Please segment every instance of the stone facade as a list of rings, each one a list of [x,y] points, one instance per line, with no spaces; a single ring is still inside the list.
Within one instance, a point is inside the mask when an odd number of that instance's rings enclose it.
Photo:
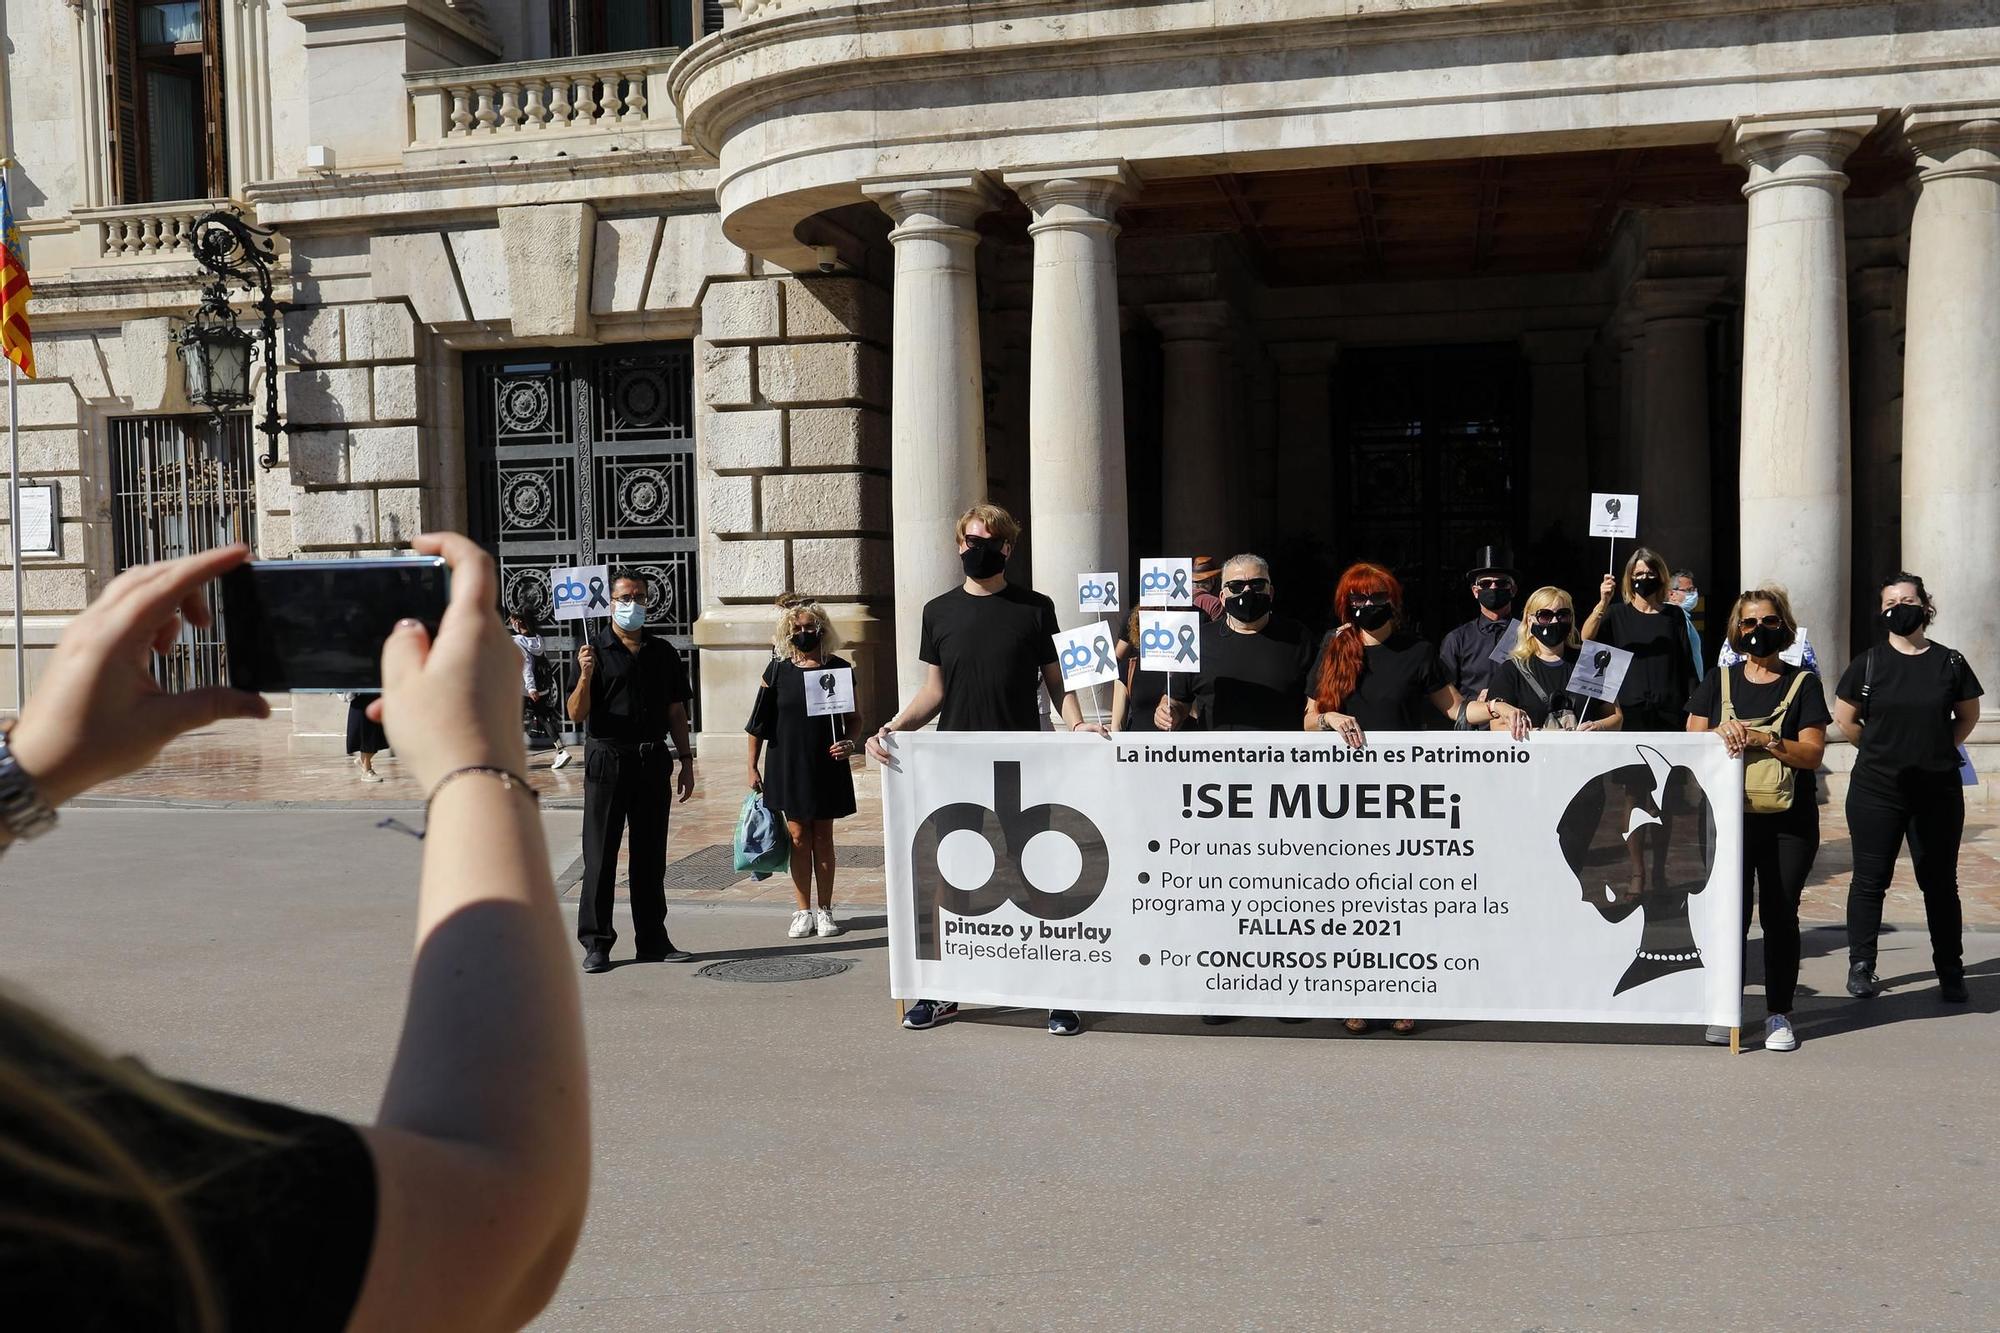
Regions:
[[[948,522],[964,505],[991,496],[1028,520],[1016,570],[1064,602],[1069,572],[1122,565],[1136,545],[1259,547],[1321,577],[1349,474],[1340,397],[1384,349],[1470,344],[1507,350],[1520,366],[1521,531],[1550,564],[1590,489],[1640,490],[1652,540],[1726,578],[1790,582],[1829,667],[1866,639],[1871,573],[1901,563],[1930,573],[1944,604],[1939,637],[2000,672],[1994,514],[2000,402],[1978,360],[1999,303],[2000,15],[1960,4],[1655,2],[1556,9],[1504,0],[1298,0],[1230,5],[1082,6],[1092,21],[1054,24],[1033,0],[966,6],[749,0],[728,7],[729,33],[674,50],[554,56],[544,0],[222,0],[228,199],[282,237],[282,453],[255,488],[262,555],[368,555],[476,518],[465,359],[490,352],[684,341],[693,359],[703,730],[731,754],[784,592],[825,601],[861,673],[861,711],[878,721],[915,685],[916,607],[956,579]],[[10,11],[0,145],[22,160],[13,177],[34,280],[41,379],[20,392],[23,469],[63,485],[63,553],[26,569],[33,659],[118,568],[121,525],[109,480],[113,422],[187,413],[170,335],[197,297],[186,226],[214,201],[125,202],[106,156],[103,0]],[[1495,183],[1506,166],[1594,152],[1606,174],[1575,266],[1541,271],[1405,269],[1323,280],[1272,280],[1265,248],[1286,207],[1244,188],[1281,172],[1368,187],[1369,171],[1465,160],[1482,251],[1506,221]],[[1641,154],[1682,150],[1737,173],[1726,200],[1627,190]],[[1194,180],[1214,182],[1218,204],[1171,227],[1134,225]],[[1414,214],[1355,223],[1378,252]],[[336,720],[301,704],[296,729],[324,737]]]

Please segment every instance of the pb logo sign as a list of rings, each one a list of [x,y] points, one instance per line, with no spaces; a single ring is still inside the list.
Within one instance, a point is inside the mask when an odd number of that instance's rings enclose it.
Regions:
[[[1114,572],[1082,574],[1078,575],[1078,611],[1083,614],[1110,612],[1117,612],[1120,608],[1119,579]]]
[[[1098,901],[1108,882],[1108,850],[1099,827],[1079,810],[1065,805],[1045,804],[1021,808],[1021,765],[1017,762],[995,762],[993,806],[960,801],[934,810],[919,826],[912,842],[912,912],[916,927],[916,955],[920,960],[937,961],[940,957],[940,911],[963,917],[985,916],[1009,901],[1033,918],[1047,921],[1064,920],[1080,915]],[[1081,862],[1075,880],[1067,886],[1031,885],[1021,867],[1026,844],[1039,834],[1052,831],[1068,839],[1077,848]],[[940,861],[941,846],[950,833],[968,831],[983,837],[992,851],[993,869],[983,884],[960,890],[945,881]]]

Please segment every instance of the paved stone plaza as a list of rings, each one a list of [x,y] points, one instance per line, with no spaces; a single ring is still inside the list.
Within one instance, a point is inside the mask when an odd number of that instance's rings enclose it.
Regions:
[[[1797,1054],[1726,1054],[1691,1030],[1434,1023],[1413,1039],[1251,1020],[1212,1030],[1191,1019],[1094,1018],[1081,1041],[1050,1040],[1035,1014],[982,1011],[929,1034],[900,1031],[889,996],[879,871],[853,870],[846,937],[788,942],[781,887],[678,890],[671,925],[693,964],[627,966],[583,981],[594,1071],[597,1167],[587,1235],[542,1329],[911,1328],[1990,1328],[2000,1296],[1990,1240],[2000,1225],[2000,1120],[1992,1055],[2000,1038],[2000,944],[1988,889],[1969,896],[1971,1006],[1946,1012],[1936,1003],[1920,929],[1884,938],[1885,997],[1861,1006],[1839,993],[1845,944],[1839,928],[1808,928]],[[10,854],[0,974],[158,1069],[364,1118],[372,1114],[401,1012],[419,844],[386,821],[416,822],[397,778],[337,803],[340,759],[298,759],[298,785],[225,786],[220,751],[255,764],[254,736],[199,739],[107,807],[72,810],[56,835]],[[676,819],[671,857],[723,840],[737,765],[709,763],[710,796]],[[699,975],[715,961],[796,957],[850,963],[841,975],[784,984],[728,984]],[[575,859],[577,810],[544,813],[558,875]],[[234,809],[159,808],[163,791],[200,769],[202,787],[178,799],[268,801]],[[1995,838],[1984,809],[1967,864],[1991,864]],[[1762,1017],[1754,961],[1746,1017]]]

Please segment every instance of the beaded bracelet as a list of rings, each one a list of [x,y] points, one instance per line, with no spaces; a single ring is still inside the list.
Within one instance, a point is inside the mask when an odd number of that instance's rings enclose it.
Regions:
[[[425,819],[428,826],[431,807],[440,792],[448,785],[460,777],[476,774],[490,775],[498,780],[505,789],[522,791],[538,809],[541,797],[524,778],[498,766],[484,765],[470,765],[453,770],[442,776],[432,789],[425,803]]]

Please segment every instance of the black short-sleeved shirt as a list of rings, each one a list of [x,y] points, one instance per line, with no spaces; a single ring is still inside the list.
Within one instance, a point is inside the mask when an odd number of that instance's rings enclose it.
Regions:
[[[1424,730],[1433,718],[1442,717],[1429,701],[1429,696],[1450,683],[1433,645],[1413,635],[1398,634],[1382,644],[1365,646],[1361,674],[1353,692],[1337,705],[1337,711],[1354,717],[1365,732]],[[1322,661],[1327,643],[1322,645]]]
[[[1688,618],[1672,606],[1651,615],[1623,602],[1611,606],[1600,623],[1596,641],[1634,653],[1620,693],[1620,703],[1654,713],[1682,711],[1695,682],[1692,644],[1688,640]]]
[[[1154,670],[1143,670],[1138,667],[1138,646],[1127,641],[1125,629],[1120,629],[1118,643],[1129,651],[1119,665],[1127,690],[1127,710],[1122,730],[1128,731],[1158,732],[1158,728],[1154,720],[1159,702],[1168,692],[1170,673]]]
[[[1549,700],[1545,703],[1530,686],[1510,657],[1494,665],[1494,673],[1488,687],[1488,699],[1506,703],[1527,713],[1532,726],[1545,726],[1552,711],[1567,711],[1580,723],[1587,720],[1583,707],[1597,702],[1585,696],[1572,696],[1566,688],[1579,656],[1578,649],[1565,649],[1560,660],[1551,662],[1532,654],[1524,663]],[[1597,711],[1600,718],[1609,712],[1599,704]]]
[[[1836,687],[1837,696],[1858,708],[1863,725],[1855,767],[1882,776],[1895,776],[1908,771],[1942,772],[1956,770],[1959,764],[1953,734],[1952,712],[1957,703],[1983,695],[1981,684],[1963,657],[1933,640],[1922,654],[1905,654],[1888,645],[1879,645],[1851,661]],[[1863,700],[1864,682],[1869,695]],[[1872,683],[1868,673],[1873,660]]]
[[[919,659],[940,668],[944,684],[944,699],[937,724],[940,731],[1034,731],[1040,729],[1039,694],[1044,688],[1044,668],[1059,660],[1053,639],[1058,630],[1053,601],[1039,592],[1005,583],[995,594],[973,595],[961,586],[930,600],[923,608]]]
[[[1492,620],[1482,615],[1460,625],[1448,633],[1439,647],[1439,657],[1448,678],[1465,698],[1476,699],[1480,692],[1491,688],[1493,682],[1505,668],[1504,662],[1492,660],[1494,651],[1501,646],[1508,630],[1513,627],[1518,633],[1518,622],[1507,616]],[[1514,645],[1512,638],[1506,638],[1504,645],[1509,651]]]
[[[204,1106],[276,1138],[248,1139],[195,1124],[130,1093],[95,1085],[76,1101],[164,1184],[181,1186],[179,1200],[207,1266],[228,1328],[337,1333],[347,1325],[364,1280],[375,1236],[377,1188],[372,1157],[362,1136],[349,1124],[278,1105],[190,1087],[180,1089]],[[0,1161],[0,1199],[36,1218],[61,1221],[132,1247],[128,1258],[11,1227],[0,1228],[0,1292],[6,1293],[1,1324],[20,1329],[62,1329],[69,1333],[181,1328],[179,1264],[148,1213],[128,1205],[104,1203],[26,1176]],[[66,1158],[67,1148],[35,1143],[31,1134],[25,1144]],[[21,1125],[4,1129],[10,1139],[21,1139]]]
[[[1722,724],[1721,681],[1724,669],[1729,673],[1732,711],[1738,719],[1748,721],[1767,718],[1780,707],[1795,677],[1805,676],[1798,693],[1783,718],[1779,733],[1782,740],[1796,741],[1803,729],[1828,726],[1833,721],[1825,700],[1823,684],[1817,674],[1792,664],[1780,664],[1778,680],[1757,685],[1746,680],[1745,664],[1739,664],[1709,673],[1693,692],[1685,707],[1689,715],[1705,717],[1712,727]],[[1810,770],[1795,770],[1796,789],[1809,800],[1815,789],[1815,776]]]
[[[1202,727],[1214,731],[1274,730],[1297,731],[1303,726],[1308,680],[1313,661],[1309,634],[1300,622],[1273,615],[1255,634],[1233,630],[1225,619],[1203,623],[1200,628],[1200,673],[1174,673],[1169,686],[1177,699],[1191,700]]]
[[[609,626],[598,629],[588,639],[597,659],[591,682],[590,710],[585,723],[587,737],[624,744],[655,743],[668,739],[670,707],[688,702],[692,693],[687,672],[676,647],[659,636],[646,634],[634,654]],[[570,687],[574,688],[576,672],[571,670]]]

